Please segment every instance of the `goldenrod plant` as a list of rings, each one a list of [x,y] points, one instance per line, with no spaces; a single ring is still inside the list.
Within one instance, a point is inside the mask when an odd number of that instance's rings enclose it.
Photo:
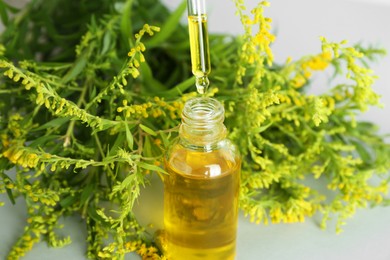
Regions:
[[[86,226],[87,256],[92,259],[123,259],[128,252],[136,252],[145,259],[165,259],[156,245],[156,240],[135,217],[133,207],[143,186],[148,185],[150,174],[167,174],[160,166],[165,150],[176,136],[182,107],[186,100],[196,95],[195,81],[191,75],[188,28],[179,22],[187,6],[184,2],[171,12],[158,0],[99,0],[95,1],[63,0],[32,0],[20,9],[0,0],[0,15],[5,28],[1,35],[0,126],[0,192],[7,194],[13,204],[18,196],[25,200],[28,214],[25,230],[8,253],[8,259],[17,259],[26,254],[37,242],[44,241],[56,248],[72,242],[70,238],[57,236],[60,218],[73,215],[81,216]],[[378,132],[378,125],[356,119],[371,106],[380,106],[380,96],[371,89],[376,77],[366,64],[386,53],[382,49],[320,39],[321,52],[279,64],[274,64],[271,45],[276,39],[271,30],[272,20],[264,15],[268,2],[261,2],[249,13],[242,0],[234,0],[245,32],[240,36],[210,34],[210,48],[212,67],[208,96],[213,96],[225,104],[226,122],[232,140],[237,144],[243,157],[240,208],[255,223],[301,222],[317,213],[322,216],[324,229],[329,218],[336,218],[338,233],[346,219],[354,214],[356,209],[389,204],[387,193],[389,189],[390,146]],[[332,71],[336,80],[330,81],[328,90],[320,95],[308,94],[313,74]]]

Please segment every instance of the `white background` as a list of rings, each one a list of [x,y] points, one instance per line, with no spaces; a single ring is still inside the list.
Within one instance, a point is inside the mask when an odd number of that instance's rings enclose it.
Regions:
[[[325,231],[320,230],[315,219],[310,219],[302,224],[264,226],[251,224],[247,219],[240,217],[239,225],[237,260],[351,260],[390,260],[390,207],[358,211],[354,218],[349,220],[344,233],[336,235],[332,227]],[[277,32],[277,40],[273,46],[276,62],[282,62],[289,56],[297,58],[305,54],[317,53],[320,49],[319,36],[324,36],[333,41],[348,39],[351,43],[360,42],[384,47],[390,51],[390,35],[388,29],[390,22],[390,1],[380,0],[329,0],[325,1],[315,0],[271,0],[271,6],[265,13],[274,20],[274,28]],[[28,260],[64,259],[85,260],[85,232],[81,220],[74,218],[66,220],[69,225],[62,233],[72,235],[73,244],[63,249],[48,249],[45,244],[39,244],[24,258]],[[382,133],[390,133],[389,107],[390,103],[390,60],[389,55],[373,67],[380,78],[375,84],[375,89],[383,95],[382,101],[385,105],[385,109],[373,109],[361,118],[379,123]],[[0,259],[4,258],[6,251],[22,231],[25,221],[25,211],[20,200],[16,208],[8,204],[0,209]],[[238,19],[234,14],[234,6],[230,0],[206,0],[209,8],[209,27],[211,31],[218,32],[238,33],[242,30]],[[162,216],[149,214],[161,208],[161,198],[162,186],[157,184],[143,193],[138,209],[139,214],[147,216],[158,225]],[[318,75],[318,81],[311,91],[317,93],[327,90],[326,81]],[[175,0],[165,0],[170,6],[175,7],[181,1]],[[246,0],[252,5],[258,1]],[[133,256],[128,259],[139,259]]]

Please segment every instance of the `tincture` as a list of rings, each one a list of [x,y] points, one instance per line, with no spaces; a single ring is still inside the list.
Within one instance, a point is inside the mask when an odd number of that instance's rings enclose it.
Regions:
[[[165,169],[169,174],[164,177],[164,204],[165,252],[169,259],[174,260],[233,260],[235,255],[236,233],[237,227],[240,166],[240,159],[236,146],[226,138],[226,129],[223,123],[224,117],[223,105],[214,99],[201,97],[189,100],[185,105],[182,114],[182,122],[177,140],[170,148],[165,158]]]

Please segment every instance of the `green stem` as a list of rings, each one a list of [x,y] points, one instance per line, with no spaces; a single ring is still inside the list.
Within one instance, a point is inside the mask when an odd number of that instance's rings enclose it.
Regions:
[[[21,91],[25,89],[25,87],[19,87],[21,88],[11,89],[0,90],[0,94],[7,94],[16,93]]]
[[[71,138],[73,137],[73,131],[75,126],[76,120],[72,120],[69,125],[64,138],[64,142],[63,146],[66,147],[68,147],[69,146],[71,142]],[[89,84],[88,85],[89,80],[87,80],[87,81],[84,88],[83,88],[79,99],[77,103],[77,105],[79,108],[84,101],[85,103],[85,98]]]
[[[130,74],[129,65],[131,63],[135,60],[137,53],[141,53],[142,52],[137,50],[131,57],[126,60],[126,61],[123,65],[121,70],[105,88],[89,102],[85,105],[85,110],[87,110],[93,105],[101,100],[104,95],[108,95],[107,92],[111,89],[117,84],[121,82],[122,78],[128,76],[126,75]],[[139,37],[136,41],[135,45],[139,44],[142,38],[143,37]]]
[[[100,155],[102,158],[103,160],[105,156],[104,154],[100,140],[96,133],[92,136],[94,136],[96,143],[97,146],[100,153]]]

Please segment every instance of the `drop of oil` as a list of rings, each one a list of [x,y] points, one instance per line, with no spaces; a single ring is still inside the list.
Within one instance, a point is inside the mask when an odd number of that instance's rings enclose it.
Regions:
[[[205,94],[209,85],[209,80],[207,76],[204,76],[200,77],[196,77],[196,87],[199,94]]]

